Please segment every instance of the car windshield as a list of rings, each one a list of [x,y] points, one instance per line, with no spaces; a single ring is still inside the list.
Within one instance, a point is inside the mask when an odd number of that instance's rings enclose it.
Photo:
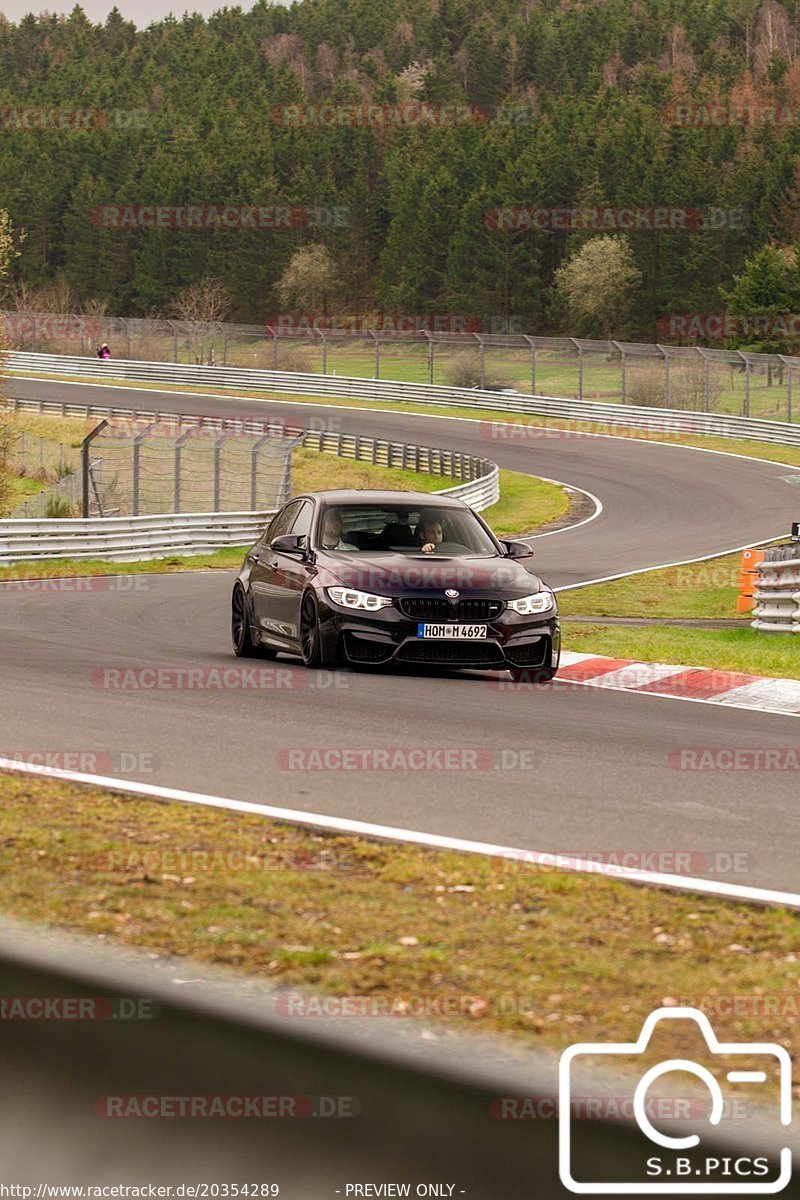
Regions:
[[[447,556],[480,555],[497,555],[498,549],[480,522],[470,510],[433,505],[410,508],[402,505],[346,504],[327,508],[322,512],[316,535],[315,548],[362,554],[397,553],[412,555],[424,552]]]

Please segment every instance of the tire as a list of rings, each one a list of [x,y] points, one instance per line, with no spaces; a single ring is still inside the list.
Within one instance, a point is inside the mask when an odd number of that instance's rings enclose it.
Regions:
[[[234,589],[232,598],[231,628],[234,654],[238,657],[273,659],[277,657],[277,651],[269,647],[257,645],[253,642],[250,624],[250,617],[246,594],[241,584],[237,584]]]
[[[303,665],[308,669],[320,669],[323,665],[322,640],[320,631],[317,604],[312,591],[305,591],[301,601],[299,627],[299,635],[301,654]]]

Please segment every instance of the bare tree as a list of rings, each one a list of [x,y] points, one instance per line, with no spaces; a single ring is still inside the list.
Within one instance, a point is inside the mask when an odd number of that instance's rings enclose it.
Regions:
[[[791,21],[785,9],[777,0],[765,0],[758,11],[755,27],[754,50],[754,68],[759,75],[766,73],[774,57],[779,56],[791,63],[795,56],[796,37]]]
[[[224,283],[216,277],[207,274],[187,287],[174,298],[170,307],[170,314],[183,324],[183,331],[194,362],[214,364],[214,341],[221,331],[221,326],[230,310],[230,294]]]
[[[691,46],[685,28],[679,23],[674,23],[669,30],[666,49],[660,58],[660,64],[672,72],[687,75],[693,74],[697,68]]]
[[[76,294],[65,276],[59,272],[48,282],[38,285],[29,285],[21,280],[14,288],[9,301],[17,312],[60,314],[78,313],[80,306]]]

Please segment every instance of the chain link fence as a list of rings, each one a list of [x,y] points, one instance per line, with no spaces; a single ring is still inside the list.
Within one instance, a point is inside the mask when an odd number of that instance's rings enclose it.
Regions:
[[[74,446],[35,435],[25,431],[21,431],[12,449],[9,466],[13,474],[20,476],[30,476],[44,481],[48,481],[65,477],[77,469],[80,457],[80,450]]]
[[[62,517],[72,515],[80,501],[80,448],[69,444],[35,435],[27,431],[21,431],[15,440],[8,462],[8,468],[12,476],[23,482],[29,479],[35,491],[7,514],[13,518],[38,517]]]
[[[101,423],[88,448],[89,516],[135,516],[167,513],[205,513],[274,510],[283,504],[291,492],[291,451],[303,438],[286,436],[285,430],[249,433],[239,428],[220,428],[220,423],[184,425],[180,422],[158,419],[150,421],[140,419]]]
[[[320,327],[290,330],[277,324],[265,326],[73,315],[4,313],[5,346],[14,350],[67,355],[92,355],[105,341],[114,359],[200,364],[436,384],[501,391],[510,389],[533,394],[790,421],[797,419],[796,393],[800,379],[800,357],[720,349],[529,335],[374,330]]]

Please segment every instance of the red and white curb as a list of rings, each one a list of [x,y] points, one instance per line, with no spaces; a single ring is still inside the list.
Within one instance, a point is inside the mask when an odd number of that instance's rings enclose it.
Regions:
[[[769,678],[716,669],[645,662],[564,651],[556,681],[593,687],[709,703],[800,716],[800,679]]]

